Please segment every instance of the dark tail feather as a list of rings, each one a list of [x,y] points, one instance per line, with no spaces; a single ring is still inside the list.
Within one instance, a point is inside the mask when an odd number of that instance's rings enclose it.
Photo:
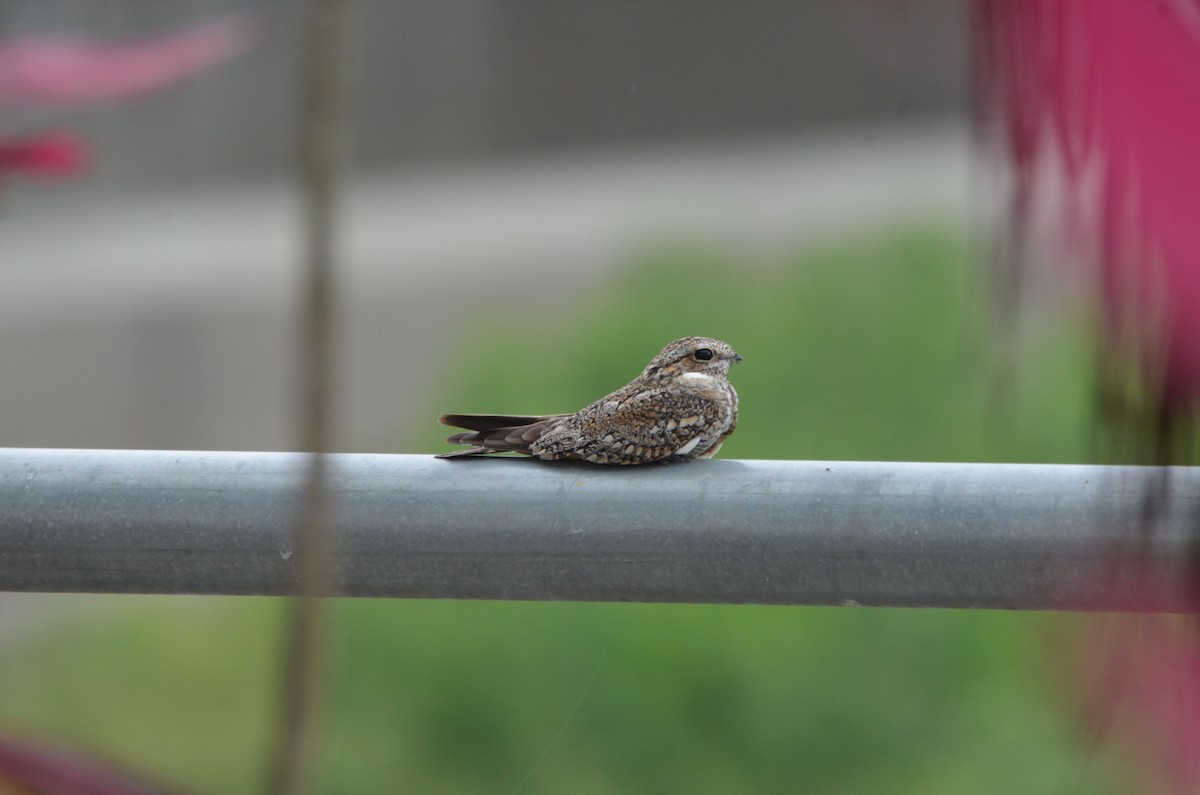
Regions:
[[[438,458],[455,458],[506,452],[515,452],[529,454],[529,446],[564,415],[533,416],[517,415],[474,415],[452,414],[440,416],[439,422],[450,426],[469,429],[464,432],[454,434],[447,438],[447,443],[475,445],[472,449],[442,454]]]
[[[435,455],[436,458],[447,459],[476,456],[495,452],[483,447],[474,447],[470,449],[460,450]]]
[[[550,418],[549,416],[523,415],[456,414],[447,414],[438,417],[441,424],[473,431],[487,432],[504,427],[514,427],[527,425]]]

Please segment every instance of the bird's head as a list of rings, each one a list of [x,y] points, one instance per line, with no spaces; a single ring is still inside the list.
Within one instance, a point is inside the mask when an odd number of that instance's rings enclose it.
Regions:
[[[689,373],[725,378],[732,364],[742,361],[742,357],[728,344],[720,340],[704,337],[686,337],[672,342],[653,358],[643,373],[643,377],[654,379],[674,378]]]

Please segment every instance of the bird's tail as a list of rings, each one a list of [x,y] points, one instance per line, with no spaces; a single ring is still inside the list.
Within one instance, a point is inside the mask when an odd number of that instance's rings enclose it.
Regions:
[[[439,417],[439,423],[468,430],[447,437],[447,443],[474,445],[470,449],[441,454],[438,458],[451,458],[482,455],[507,452],[530,453],[530,445],[565,415],[551,415],[537,416],[515,415],[450,414]]]

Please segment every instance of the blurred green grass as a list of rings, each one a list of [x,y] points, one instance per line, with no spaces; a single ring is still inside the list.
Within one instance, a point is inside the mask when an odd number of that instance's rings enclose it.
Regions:
[[[993,612],[768,607],[343,601],[334,602],[321,793],[726,793],[737,792],[908,793],[1117,792],[1115,764],[1087,748],[1074,726],[1060,643],[1080,618]],[[1080,461],[1087,456],[1088,367],[1084,338],[1067,326],[1044,330],[1011,394],[998,395],[984,358],[965,241],[939,226],[913,226],[804,248],[776,262],[742,262],[737,252],[675,243],[646,249],[600,293],[536,316],[502,316],[480,323],[430,400],[430,418],[440,411],[545,412],[572,410],[624,383],[670,338],[701,333],[729,340],[746,359],[731,375],[741,395],[741,421],[722,457],[913,460]],[[113,599],[125,609],[84,618],[30,645],[0,654],[0,726],[63,735],[210,792],[256,792],[276,693],[282,602],[276,599]],[[422,450],[442,450],[442,430],[431,422]]]

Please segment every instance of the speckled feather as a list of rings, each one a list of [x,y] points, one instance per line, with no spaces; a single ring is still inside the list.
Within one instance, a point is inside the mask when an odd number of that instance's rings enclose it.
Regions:
[[[711,338],[687,337],[668,344],[632,382],[573,414],[533,416],[513,415],[442,415],[441,423],[469,430],[448,437],[449,443],[473,445],[471,449],[444,454],[438,457],[453,458],[515,451],[547,460],[570,459],[595,463],[626,465],[712,457],[737,425],[738,397],[727,377],[732,364],[742,359],[727,343]]]

